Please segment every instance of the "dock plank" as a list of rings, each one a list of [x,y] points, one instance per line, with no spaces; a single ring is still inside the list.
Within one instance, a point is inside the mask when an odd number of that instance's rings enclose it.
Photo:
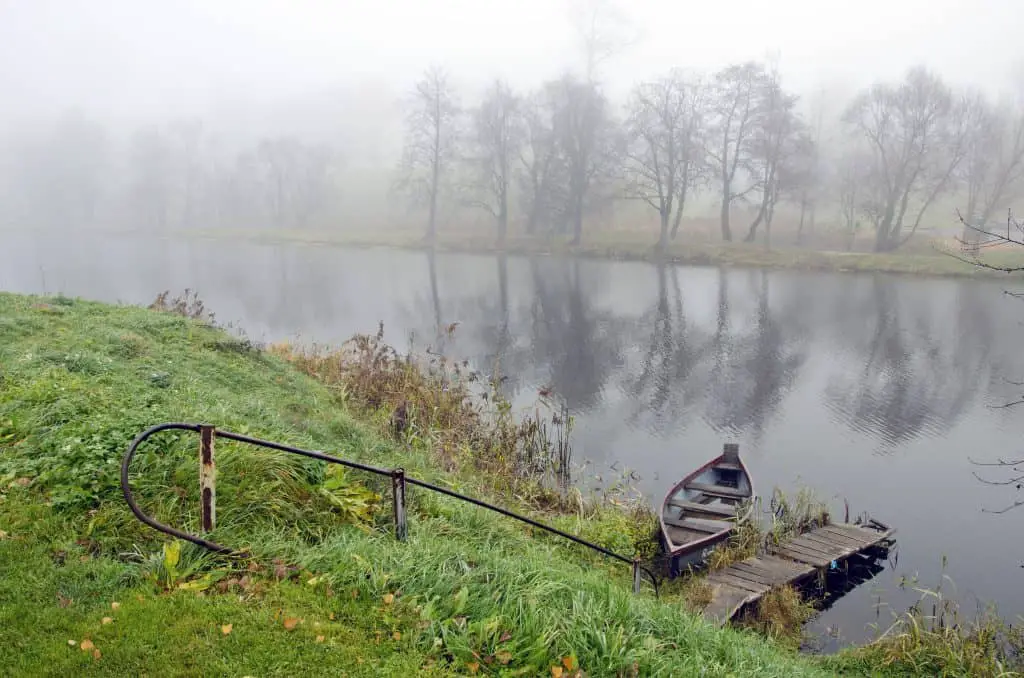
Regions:
[[[704,613],[705,618],[720,625],[727,623],[745,606],[758,600],[773,587],[794,583],[830,566],[833,561],[841,561],[864,552],[890,538],[894,530],[879,530],[848,524],[831,524],[810,531],[776,546],[774,553],[755,556],[707,574],[707,581],[712,587],[712,598]]]

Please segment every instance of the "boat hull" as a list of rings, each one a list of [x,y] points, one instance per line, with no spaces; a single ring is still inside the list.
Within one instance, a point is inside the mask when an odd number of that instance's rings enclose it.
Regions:
[[[714,458],[689,474],[668,491],[664,499],[660,518],[662,541],[669,560],[669,574],[674,577],[689,569],[696,569],[702,565],[716,548],[728,540],[740,523],[749,518],[752,510],[753,485],[750,475],[740,457],[737,446],[727,444],[722,455]]]

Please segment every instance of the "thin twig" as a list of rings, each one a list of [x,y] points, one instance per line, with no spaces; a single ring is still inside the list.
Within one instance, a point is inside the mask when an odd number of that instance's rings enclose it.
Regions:
[[[1024,500],[1020,500],[1015,502],[1011,505],[1003,509],[999,510],[982,509],[982,513],[983,512],[994,514],[1003,514],[1009,512],[1009,511],[1021,506],[1024,506]]]
[[[993,485],[1010,485],[1014,484],[1019,483],[1024,480],[1024,476],[1020,476],[1004,481],[993,481],[982,478],[975,472],[971,473],[980,481],[986,484]]]

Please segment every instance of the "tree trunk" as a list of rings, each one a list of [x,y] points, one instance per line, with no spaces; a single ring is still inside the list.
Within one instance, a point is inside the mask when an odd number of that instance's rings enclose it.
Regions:
[[[660,214],[660,219],[661,223],[660,228],[660,232],[658,244],[658,251],[662,253],[666,252],[669,232],[669,227],[670,215],[663,209]]]
[[[497,225],[498,247],[504,248],[506,240],[508,221],[508,209],[507,192],[502,192],[499,198],[498,222]]]
[[[729,194],[730,188],[727,182],[724,185],[720,216],[721,233],[724,241],[732,241],[732,235],[730,225],[730,205]]]
[[[571,244],[575,246],[580,244],[582,236],[583,198],[582,194],[574,197],[572,213],[572,226],[573,232]]]
[[[807,209],[807,202],[806,195],[804,195],[801,200],[800,207],[800,216],[796,241],[797,245],[802,245],[805,220],[805,216]]]

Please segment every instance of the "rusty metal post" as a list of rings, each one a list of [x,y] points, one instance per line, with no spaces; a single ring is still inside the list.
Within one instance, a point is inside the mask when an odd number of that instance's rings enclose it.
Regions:
[[[405,495],[406,485],[404,469],[400,468],[392,470],[393,505],[396,537],[399,541],[405,541],[407,536],[406,509]]]
[[[203,532],[210,532],[215,528],[216,520],[216,469],[214,459],[214,449],[215,427],[210,425],[200,425],[200,471],[199,475],[201,495],[201,523]]]
[[[640,558],[638,556],[633,559],[632,565],[633,581],[633,594],[639,594],[641,590],[641,577]]]

